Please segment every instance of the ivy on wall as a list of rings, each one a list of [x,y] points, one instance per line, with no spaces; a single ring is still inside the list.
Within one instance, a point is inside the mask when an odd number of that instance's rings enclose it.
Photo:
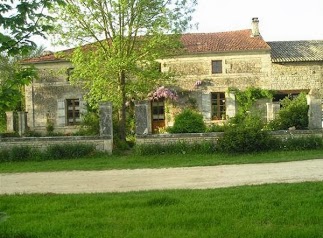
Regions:
[[[244,114],[251,109],[252,106],[257,100],[266,98],[271,99],[273,98],[273,92],[269,90],[262,89],[253,87],[250,87],[243,91],[235,88],[230,88],[229,91],[235,93],[236,101],[238,104],[238,114],[242,115]]]

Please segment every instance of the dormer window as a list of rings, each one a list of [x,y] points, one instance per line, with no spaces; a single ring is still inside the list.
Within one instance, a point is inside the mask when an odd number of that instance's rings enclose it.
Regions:
[[[221,74],[222,72],[222,60],[213,60],[212,63],[212,74]]]

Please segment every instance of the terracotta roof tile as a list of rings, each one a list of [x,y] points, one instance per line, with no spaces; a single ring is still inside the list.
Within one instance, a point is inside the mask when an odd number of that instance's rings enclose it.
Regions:
[[[252,37],[250,28],[247,30],[231,31],[227,32],[211,33],[196,33],[184,34],[180,37],[183,44],[185,52],[189,54],[198,53],[211,53],[222,52],[235,51],[258,50],[270,50],[269,45],[260,37]],[[56,61],[65,61],[62,57],[60,58],[54,53],[34,58],[24,60],[21,62],[27,64],[32,63],[40,63]],[[61,52],[66,53],[70,52],[74,49],[70,49]]]
[[[233,51],[256,50],[270,50],[270,48],[266,42],[260,37],[251,37],[251,30],[240,30],[236,31],[213,33],[202,33],[188,34],[184,34],[181,39],[188,53],[205,53],[220,52]]]

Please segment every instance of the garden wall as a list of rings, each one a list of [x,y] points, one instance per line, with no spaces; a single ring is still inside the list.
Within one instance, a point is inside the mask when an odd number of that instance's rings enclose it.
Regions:
[[[73,136],[67,136],[65,137],[33,137],[11,138],[0,138],[0,149],[13,147],[16,146],[26,146],[43,150],[52,145],[76,144],[87,144],[94,145],[97,151],[107,152],[111,154],[113,146],[113,141],[112,137],[105,136],[103,137],[95,137]]]
[[[219,138],[223,135],[223,132],[216,132],[212,133],[193,133],[171,134],[159,134],[137,135],[136,138],[136,145],[149,144],[169,144],[178,142],[195,143],[199,143],[205,141],[213,141],[216,143]],[[296,137],[305,137],[312,136],[323,137],[322,130],[283,130],[281,131],[274,131],[270,133],[274,136],[278,138],[285,139]]]

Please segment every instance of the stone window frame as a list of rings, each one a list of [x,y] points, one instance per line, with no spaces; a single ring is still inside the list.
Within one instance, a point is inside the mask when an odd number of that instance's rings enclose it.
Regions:
[[[82,101],[78,98],[75,98],[71,99],[67,99],[65,100],[66,110],[66,125],[68,126],[79,125],[81,121],[80,110],[80,101]]]
[[[212,120],[225,120],[226,118],[226,101],[225,92],[211,92],[211,96],[210,94],[211,100],[211,116]]]
[[[212,60],[211,63],[212,74],[222,74],[223,72],[223,68],[222,70],[223,65],[222,60]]]

